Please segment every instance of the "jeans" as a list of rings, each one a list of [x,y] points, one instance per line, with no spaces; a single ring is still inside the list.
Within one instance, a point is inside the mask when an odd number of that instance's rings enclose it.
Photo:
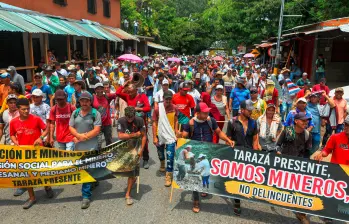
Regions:
[[[316,83],[318,83],[320,79],[325,77],[325,72],[316,72]]]
[[[152,108],[153,102],[153,96],[147,96],[148,98],[149,103]],[[147,112],[146,116],[147,114],[147,118],[151,118],[151,111],[150,111],[148,112]]]
[[[103,139],[102,136],[103,134],[106,142],[106,146],[110,145],[112,142],[112,126],[110,125],[106,126],[102,126],[101,129],[101,130],[98,137],[98,149],[101,149],[102,143],[103,142],[102,139]]]
[[[344,124],[337,124],[335,131],[335,133],[339,133],[343,131],[344,129]]]
[[[320,133],[311,133],[312,137],[312,142],[311,155],[317,151],[319,149],[321,137]]]
[[[82,186],[82,190],[81,188],[82,193],[82,197],[85,199],[90,199],[92,195],[91,189],[92,183],[83,183]]]
[[[75,144],[74,142],[70,142],[66,143],[56,142],[56,148],[63,150],[72,151],[74,151]]]
[[[285,119],[285,116],[287,116],[292,107],[292,103],[289,103],[283,102],[280,109],[281,111],[280,110],[282,121],[283,123]]]
[[[203,187],[209,188],[209,177],[211,176],[202,176]]]
[[[164,161],[165,159],[165,149],[166,151],[167,158],[166,163],[166,171],[169,172],[173,172],[173,168],[174,160],[175,150],[176,144],[175,142],[171,144],[166,144],[157,146],[157,150],[159,159],[160,161]]]
[[[326,131],[323,137],[322,143],[322,147],[324,147],[326,144],[330,136],[332,135],[333,131],[333,130],[330,124],[328,123],[326,123]]]
[[[239,116],[238,115],[239,109],[233,109],[233,117]]]

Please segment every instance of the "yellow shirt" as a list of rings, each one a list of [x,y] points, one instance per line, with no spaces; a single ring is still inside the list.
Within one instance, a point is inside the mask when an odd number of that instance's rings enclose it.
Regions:
[[[1,108],[0,113],[3,113],[7,108],[8,110],[7,100],[4,100]],[[23,95],[16,96],[20,99],[21,98],[27,98]]]
[[[267,107],[267,105],[265,101],[261,99],[258,99],[257,101],[253,103],[253,107],[256,109],[252,110],[251,118],[255,120],[256,120],[262,115],[263,115]]]

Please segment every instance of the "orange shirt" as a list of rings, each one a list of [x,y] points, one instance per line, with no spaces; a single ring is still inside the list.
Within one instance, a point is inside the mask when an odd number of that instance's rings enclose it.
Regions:
[[[1,84],[3,85],[0,85],[0,104],[1,106],[6,99],[8,95],[10,88],[9,84],[7,87],[5,84]]]

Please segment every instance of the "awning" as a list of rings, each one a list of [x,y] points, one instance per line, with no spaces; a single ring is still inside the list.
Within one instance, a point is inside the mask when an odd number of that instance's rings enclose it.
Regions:
[[[272,43],[263,43],[259,45],[258,44],[257,48],[268,48],[272,46]]]
[[[162,50],[169,51],[174,49],[167,47],[166,47],[159,44],[158,44],[148,41],[147,43],[148,47],[150,47]]]
[[[140,41],[137,37],[126,32],[121,29],[117,28],[110,27],[104,26],[102,27],[107,31],[111,33],[117,37],[123,40],[135,40],[139,42]]]
[[[297,32],[285,34],[282,35],[282,37],[288,37],[286,38],[295,37],[302,36],[318,33],[324,32],[331,31],[339,29],[339,27],[323,27],[325,28],[313,30],[301,32]]]
[[[343,32],[349,32],[349,24],[347,24],[339,26],[340,30]]]
[[[114,35],[106,31],[101,27],[95,25],[83,23],[82,23],[78,25],[80,25],[84,28],[85,28],[94,32],[98,33],[98,35],[102,36],[106,39],[111,41],[122,42],[122,40]]]
[[[38,19],[37,17],[43,17],[41,16],[32,15],[21,13],[16,13],[16,15],[29,22],[39,27],[48,31],[53,34],[59,34],[66,35],[67,33],[45,22]]]
[[[25,32],[24,30],[14,25],[12,25],[12,24],[0,19],[0,31],[18,32]]]
[[[0,19],[5,21],[15,26],[20,29],[21,29],[25,32],[36,33],[47,33],[49,32],[45,30],[25,20],[21,17],[16,14],[18,13],[1,10],[0,11]]]

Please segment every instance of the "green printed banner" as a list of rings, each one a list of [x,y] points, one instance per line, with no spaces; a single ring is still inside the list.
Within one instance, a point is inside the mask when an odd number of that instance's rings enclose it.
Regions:
[[[244,149],[232,148],[226,145],[216,144],[183,139],[179,139],[176,152],[175,161],[173,187],[188,190],[208,193],[228,197],[265,203],[272,205],[299,212],[340,220],[349,221],[349,191],[348,187],[349,179],[349,166],[316,161],[312,160],[273,153]]]
[[[139,175],[139,163],[138,152],[141,146],[141,139],[133,139],[125,141],[117,141],[99,150],[93,151],[68,151],[38,146],[16,146],[0,145],[0,188],[16,188],[60,185],[93,182],[100,180],[108,179],[120,176],[130,177]]]

